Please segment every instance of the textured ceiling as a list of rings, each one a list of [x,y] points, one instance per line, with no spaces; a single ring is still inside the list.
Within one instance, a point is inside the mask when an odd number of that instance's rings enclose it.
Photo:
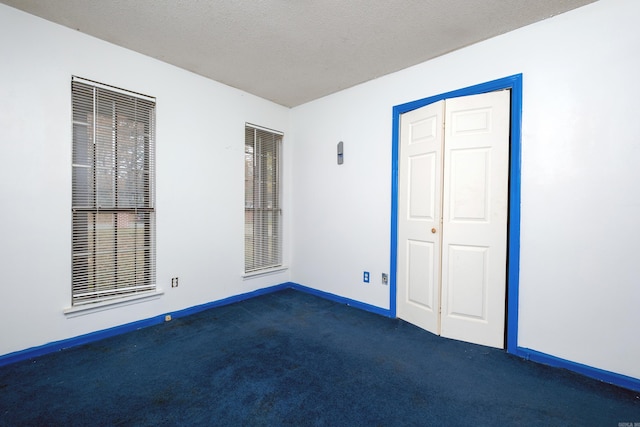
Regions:
[[[596,1],[592,0],[0,0],[0,2],[93,36],[147,55],[286,106],[292,107],[427,60],[474,43]]]

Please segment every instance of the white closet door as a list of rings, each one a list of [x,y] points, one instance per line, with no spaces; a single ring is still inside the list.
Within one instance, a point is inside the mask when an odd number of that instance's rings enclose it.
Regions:
[[[443,237],[442,244],[442,301],[441,332],[443,336],[499,348],[504,346],[508,201],[510,91],[501,91],[446,100],[446,116],[444,165]]]
[[[444,100],[401,115],[400,133],[399,184],[397,270],[397,311],[398,317],[436,334],[440,334],[440,230],[442,186],[442,155]]]
[[[456,339],[500,348],[504,348],[508,200],[510,92],[502,91],[441,101],[401,115],[399,164],[397,305],[398,317],[434,333]]]

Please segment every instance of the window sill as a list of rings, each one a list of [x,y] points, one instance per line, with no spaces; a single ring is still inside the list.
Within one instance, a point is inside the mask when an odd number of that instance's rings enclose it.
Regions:
[[[242,274],[242,278],[246,280],[247,279],[273,274],[284,271],[288,269],[288,266],[280,266],[271,268]]]
[[[159,298],[164,292],[160,290],[156,290],[150,292],[142,293],[130,296],[102,302],[87,304],[65,308],[63,312],[67,318],[72,318],[106,310],[138,303]]]

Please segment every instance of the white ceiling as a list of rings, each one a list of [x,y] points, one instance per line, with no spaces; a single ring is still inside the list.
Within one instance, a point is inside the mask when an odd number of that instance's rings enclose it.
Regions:
[[[595,1],[591,0],[0,0],[0,2],[93,36],[147,55],[286,106],[292,107],[422,62],[474,43],[553,16]]]

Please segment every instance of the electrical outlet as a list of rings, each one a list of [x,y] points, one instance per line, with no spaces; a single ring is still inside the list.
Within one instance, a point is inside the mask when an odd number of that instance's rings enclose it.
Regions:
[[[179,281],[178,277],[175,277],[171,279],[171,286],[172,288],[180,286],[179,285]]]
[[[384,285],[388,285],[388,274],[384,273],[382,273],[382,284]]]
[[[363,274],[363,282],[365,283],[369,283],[370,281],[370,276],[369,272],[365,271]]]

